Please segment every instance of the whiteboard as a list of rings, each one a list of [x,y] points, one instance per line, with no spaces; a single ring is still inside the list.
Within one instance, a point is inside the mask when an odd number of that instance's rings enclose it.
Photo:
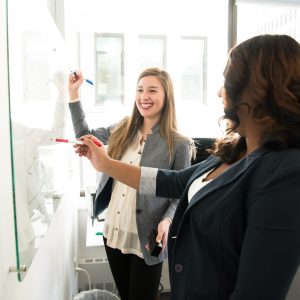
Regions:
[[[49,227],[73,173],[73,148],[68,145],[58,145],[50,139],[67,136],[69,124],[67,102],[67,79],[68,74],[67,65],[66,44],[52,17],[48,10],[46,1],[34,0],[25,1],[17,0],[10,0],[8,8],[9,73],[9,94],[12,158],[14,196],[17,266],[25,265],[28,270],[33,258],[47,233]],[[19,280],[23,279],[27,272],[19,272]]]

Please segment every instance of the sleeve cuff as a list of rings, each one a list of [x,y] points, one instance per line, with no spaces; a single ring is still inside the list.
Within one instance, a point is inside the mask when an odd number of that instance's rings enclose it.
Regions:
[[[139,189],[139,193],[145,195],[155,195],[156,193],[156,181],[158,169],[157,168],[141,167],[141,176]]]
[[[172,219],[168,217],[165,217],[161,220],[164,221],[162,220],[167,220],[171,225],[172,223]]]
[[[80,101],[80,98],[78,98],[71,100],[70,98],[69,103],[72,103]]]

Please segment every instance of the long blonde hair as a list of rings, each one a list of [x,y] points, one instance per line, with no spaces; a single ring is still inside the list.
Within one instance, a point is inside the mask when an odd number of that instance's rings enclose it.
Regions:
[[[171,159],[174,149],[174,140],[185,138],[179,134],[177,130],[177,124],[175,106],[173,86],[170,76],[167,72],[158,68],[148,68],[142,72],[138,78],[137,85],[141,79],[148,76],[154,76],[158,78],[163,86],[165,95],[164,98],[164,104],[159,122],[160,126],[160,135],[167,141],[169,157]],[[138,131],[142,126],[144,119],[137,108],[136,104],[134,103],[133,111],[131,116],[126,117],[117,124],[113,129],[108,142],[108,153],[111,158],[120,159],[127,149],[133,143]]]

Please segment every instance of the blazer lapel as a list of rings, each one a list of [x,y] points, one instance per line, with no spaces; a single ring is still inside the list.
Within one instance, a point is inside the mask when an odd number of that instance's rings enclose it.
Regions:
[[[191,184],[198,178],[202,175],[216,167],[220,164],[221,164],[221,161],[219,157],[212,155],[211,155],[204,161],[197,164],[199,165],[197,169],[194,173],[190,178],[185,189],[182,194],[182,197],[180,198],[184,198],[187,197],[188,191],[190,187]]]

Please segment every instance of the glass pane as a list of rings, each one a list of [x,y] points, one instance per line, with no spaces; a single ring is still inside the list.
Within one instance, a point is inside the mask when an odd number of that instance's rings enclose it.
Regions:
[[[103,104],[107,101],[114,101],[123,102],[124,93],[123,82],[123,35],[118,36],[116,35],[112,36],[108,35],[96,35],[96,65],[97,69],[96,73],[97,75],[96,90],[97,92],[96,105]]]
[[[300,42],[300,9],[299,5],[293,7],[291,4],[285,5],[283,0],[281,5],[253,3],[239,3],[238,6],[237,37],[238,43],[253,36],[263,34],[286,34],[291,36]]]
[[[182,100],[187,100],[198,101],[205,104],[206,102],[206,72],[207,74],[206,65],[206,46],[206,39],[199,37],[200,38],[194,37],[191,38],[187,37],[183,37],[181,40],[181,55],[180,59],[181,65],[182,87]]]
[[[165,66],[165,37],[145,36],[139,36],[139,42],[140,64],[140,69],[141,71],[147,68],[151,67],[155,67],[164,68]]]
[[[64,137],[66,130],[67,103],[66,98],[67,69],[65,64],[67,60],[64,51],[64,42],[48,10],[45,2],[37,0],[22,1],[18,0],[9,0],[8,5],[9,74],[10,89],[9,91],[13,174],[15,230],[16,241],[17,271],[22,265],[28,269],[46,234],[54,214],[64,194],[67,183],[72,173],[72,163],[73,149],[68,145],[58,145],[50,139],[57,137]],[[23,279],[27,272],[18,272],[19,281]]]

